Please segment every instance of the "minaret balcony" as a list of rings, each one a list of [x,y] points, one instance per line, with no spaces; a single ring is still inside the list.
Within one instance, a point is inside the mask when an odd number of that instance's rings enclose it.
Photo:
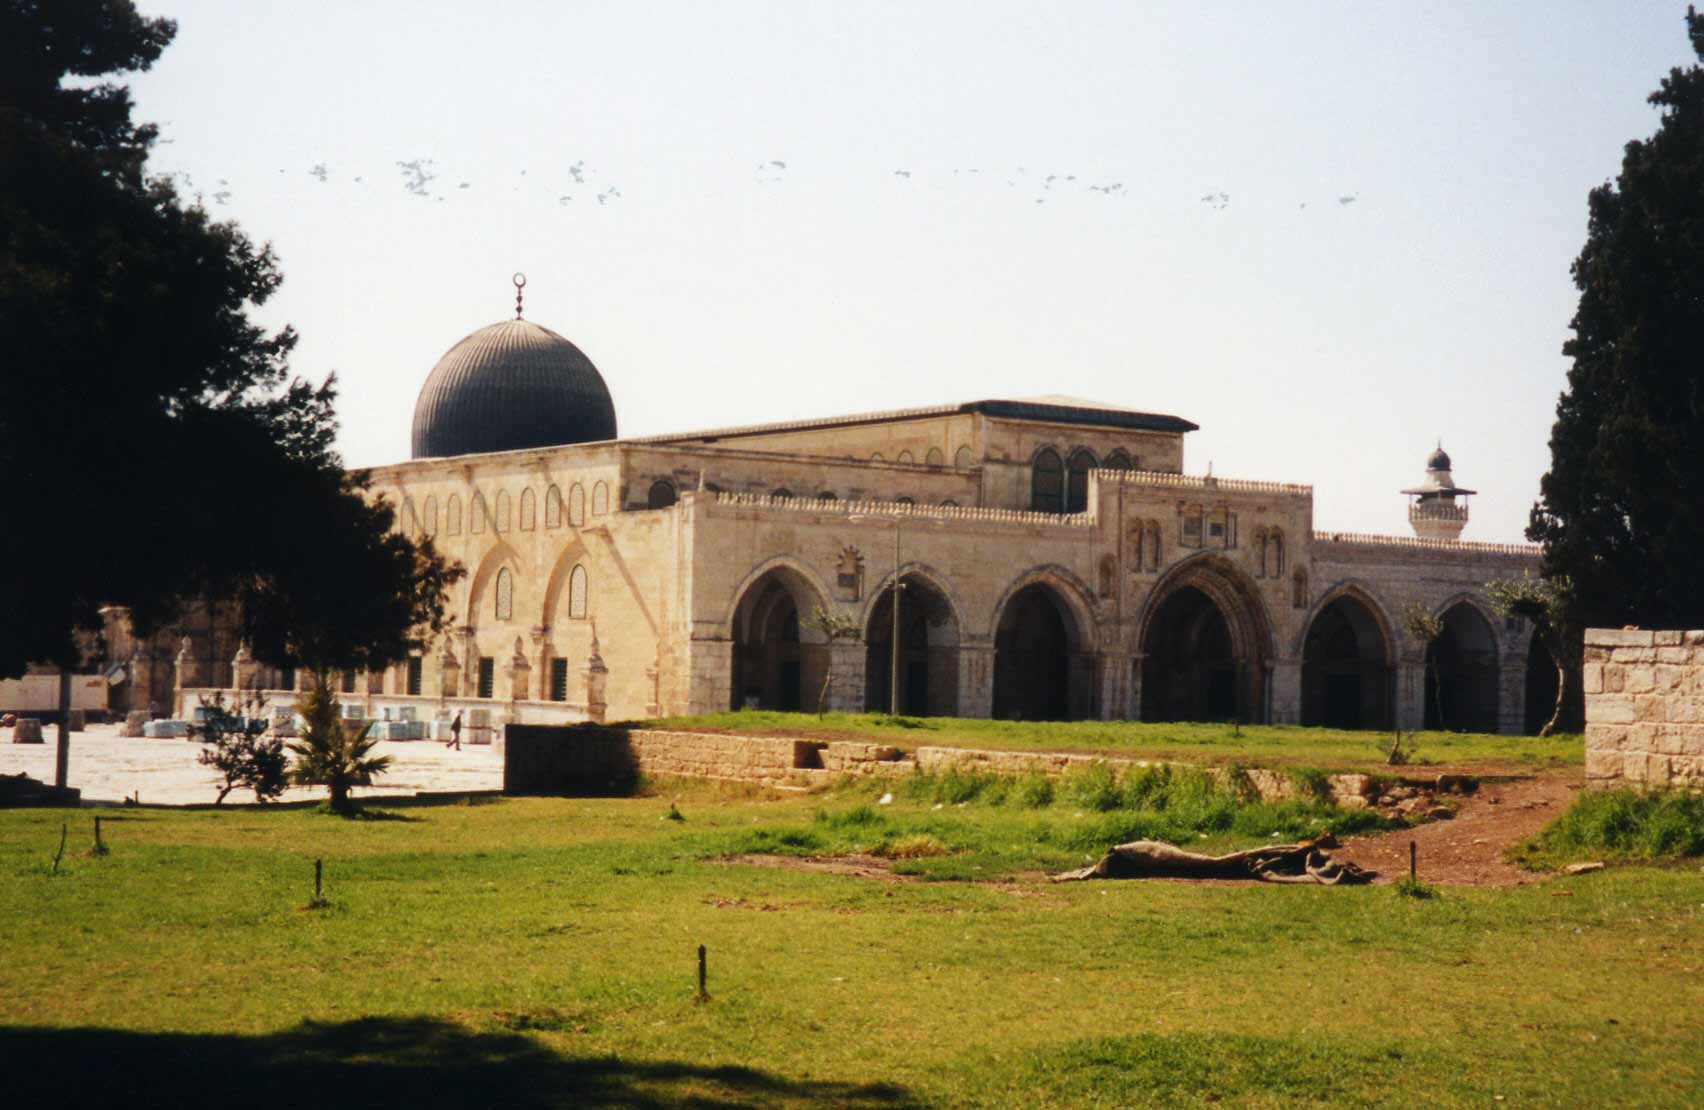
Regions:
[[[1466,504],[1458,504],[1441,500],[1422,501],[1411,504],[1409,508],[1409,521],[1441,521],[1465,523],[1469,520],[1469,510]]]

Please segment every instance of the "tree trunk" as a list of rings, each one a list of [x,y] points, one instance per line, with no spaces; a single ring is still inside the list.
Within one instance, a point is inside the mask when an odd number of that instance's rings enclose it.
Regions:
[[[71,673],[68,666],[61,666],[59,670],[58,683],[59,712],[57,729],[55,775],[55,785],[63,790],[68,784],[69,730],[72,688]]]
[[[1550,718],[1538,732],[1538,736],[1545,737],[1555,735],[1560,730],[1567,703],[1572,693],[1572,676],[1580,673],[1580,664],[1567,660],[1567,653],[1556,649],[1555,645],[1546,644],[1558,671],[1558,689],[1555,704]]]
[[[825,668],[824,682],[819,697],[819,704],[818,708],[819,720],[826,714],[826,704],[830,690],[832,679],[832,660],[829,666]]]
[[[330,791],[330,807],[333,812],[347,817],[352,810],[348,783],[335,780],[329,783]]]

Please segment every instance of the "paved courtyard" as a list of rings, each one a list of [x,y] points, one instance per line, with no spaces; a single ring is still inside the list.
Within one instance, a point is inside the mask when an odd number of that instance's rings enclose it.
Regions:
[[[180,739],[122,738],[117,724],[104,724],[71,734],[68,785],[81,789],[84,802],[116,802],[138,793],[143,804],[211,804],[217,796],[217,775],[196,761],[203,744]],[[420,792],[495,790],[502,786],[502,747],[465,745],[458,751],[430,741],[395,742],[381,741],[375,753],[392,757],[392,767],[370,788],[356,790],[359,796],[411,795]],[[44,744],[13,744],[13,729],[0,727],[0,775],[23,773],[50,784],[54,778],[56,726],[44,723]],[[324,788],[290,788],[281,801],[304,801],[324,797]],[[253,793],[239,790],[227,797],[226,804],[254,802]]]

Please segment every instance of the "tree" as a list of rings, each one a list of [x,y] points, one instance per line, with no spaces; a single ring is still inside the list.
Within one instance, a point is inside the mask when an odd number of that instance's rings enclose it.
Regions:
[[[830,652],[825,665],[823,685],[819,693],[818,717],[824,716],[832,681],[833,662],[832,657],[832,643],[838,639],[857,639],[860,634],[858,622],[851,616],[833,612],[817,606],[805,625],[822,633],[829,642]]]
[[[230,710],[225,707],[223,693],[219,691],[210,699],[203,697],[200,702],[206,713],[203,725],[206,748],[197,756],[200,763],[221,773],[222,782],[214,804],[220,805],[232,791],[239,788],[253,789],[257,802],[264,804],[277,799],[284,791],[289,776],[282,738],[265,737],[266,721],[258,716],[265,708],[266,698],[252,691],[246,703]]]
[[[1544,545],[1543,570],[1556,583],[1569,614],[1555,625],[1574,638],[1588,625],[1670,627],[1704,626],[1704,577],[1697,569],[1704,552],[1704,129],[1704,66],[1673,69],[1648,100],[1661,109],[1660,124],[1650,139],[1628,142],[1617,181],[1591,190],[1587,242],[1571,268],[1580,297],[1563,353],[1573,360],[1550,439],[1552,459],[1530,519],[1527,537]],[[1704,62],[1704,19],[1689,6],[1685,20],[1693,51]],[[1570,639],[1565,655],[1575,659],[1577,645]]]
[[[373,721],[358,730],[351,730],[341,718],[340,705],[332,691],[328,672],[321,670],[314,673],[309,689],[298,710],[304,722],[300,739],[288,745],[289,751],[297,757],[292,776],[297,782],[308,785],[323,785],[329,788],[329,808],[338,815],[351,816],[356,812],[350,793],[352,786],[370,785],[374,777],[389,767],[391,757],[371,755],[379,740],[371,735]]]
[[[130,0],[0,0],[0,395],[0,488],[7,490],[7,524],[0,538],[0,677],[21,674],[27,662],[72,662],[76,630],[98,627],[100,605],[126,605],[140,634],[169,623],[186,597],[234,598],[256,657],[273,665],[376,665],[395,661],[438,631],[445,586],[459,574],[428,545],[390,534],[391,507],[369,499],[365,476],[345,473],[335,452],[335,376],[316,386],[289,375],[293,331],[264,332],[247,314],[270,298],[282,281],[271,252],[144,171],[156,129],[132,122],[128,90],[102,78],[151,67],[176,32],[173,22],[141,17]],[[64,536],[69,523],[135,539],[114,559],[111,544]]]
[[[1515,616],[1534,624],[1534,635],[1550,654],[1558,672],[1558,689],[1553,712],[1537,735],[1549,736],[1560,730],[1566,706],[1573,696],[1575,678],[1580,675],[1583,659],[1583,628],[1574,624],[1576,608],[1571,582],[1566,576],[1536,577],[1527,575],[1520,577],[1487,582],[1486,593],[1494,610],[1502,617]]]
[[[1437,675],[1433,647],[1445,632],[1442,619],[1431,613],[1418,602],[1408,604],[1402,611],[1401,618],[1404,630],[1412,640],[1421,645],[1423,656],[1423,683],[1432,688],[1437,719],[1440,730],[1447,728],[1443,711],[1440,686]],[[1392,747],[1393,754],[1401,748],[1399,743]]]

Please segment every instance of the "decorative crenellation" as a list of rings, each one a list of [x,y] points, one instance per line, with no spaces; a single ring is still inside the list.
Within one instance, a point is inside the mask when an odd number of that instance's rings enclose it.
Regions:
[[[856,501],[823,501],[810,498],[779,498],[758,494],[722,491],[713,495],[717,503],[731,506],[756,507],[841,516],[872,514],[934,520],[956,520],[1092,529],[1097,525],[1094,513],[1060,514],[993,508],[927,505],[898,502]]]
[[[1588,629],[1585,635],[1582,677],[1586,708],[1586,777],[1589,785],[1604,787],[1677,788],[1704,789],[1704,631],[1673,631]]]
[[[1312,496],[1313,489],[1311,485],[1255,480],[1228,479],[1210,475],[1189,475],[1158,471],[1135,471],[1098,469],[1092,472],[1099,481],[1136,485],[1194,489],[1278,494],[1290,496]]]
[[[1524,544],[1505,544],[1433,539],[1372,534],[1316,531],[1312,534],[1314,543],[1334,543],[1363,548],[1373,547],[1413,551],[1418,550],[1516,557],[1535,559],[1541,555],[1541,549],[1538,545]]]

